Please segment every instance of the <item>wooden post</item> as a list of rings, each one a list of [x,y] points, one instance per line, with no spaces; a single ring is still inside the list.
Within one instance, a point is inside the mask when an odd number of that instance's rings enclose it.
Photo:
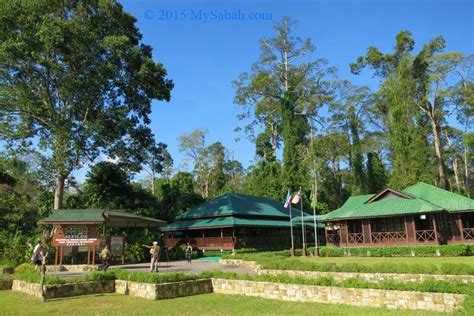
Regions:
[[[371,234],[370,219],[363,219],[362,222],[362,227],[363,243],[366,244],[370,244],[371,242]]]
[[[439,243],[438,232],[436,222],[435,214],[433,214],[431,215],[432,219],[432,223],[434,231],[436,243],[440,244]]]
[[[348,223],[346,220],[344,227],[344,241],[346,245],[347,248],[348,244]],[[342,244],[342,239],[341,242]],[[342,233],[342,230],[341,231]]]
[[[63,246],[60,246],[60,263],[58,264],[62,265],[63,259]]]
[[[325,227],[324,230],[325,234],[326,246],[328,246],[328,235],[327,230]]]
[[[59,249],[59,247],[56,247],[55,260],[55,265],[59,264],[58,263]]]
[[[223,228],[219,229],[221,230],[221,238],[223,238]]]
[[[455,221],[457,227],[459,231],[461,239],[461,241],[464,241],[464,239],[463,225],[462,221],[461,214],[456,214]]]
[[[412,242],[416,242],[415,220],[414,217],[414,216],[410,216],[408,217],[404,217],[405,221],[405,227],[407,239],[407,242],[411,243]]]
[[[96,250],[95,247],[96,249],[95,245],[92,249],[93,253],[92,251],[92,265],[96,264],[95,263],[95,254]]]

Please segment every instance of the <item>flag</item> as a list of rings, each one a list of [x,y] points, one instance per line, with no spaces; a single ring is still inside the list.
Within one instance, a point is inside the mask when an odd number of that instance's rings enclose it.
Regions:
[[[298,191],[298,192],[293,198],[291,202],[292,204],[296,204],[300,201],[301,197],[301,190]]]
[[[288,208],[288,207],[290,203],[291,198],[291,194],[289,190],[288,189],[288,193],[284,203],[284,207],[287,208]]]

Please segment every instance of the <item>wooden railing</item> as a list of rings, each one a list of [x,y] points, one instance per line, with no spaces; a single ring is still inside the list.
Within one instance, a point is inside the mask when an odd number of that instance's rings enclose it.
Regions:
[[[372,243],[380,243],[384,244],[397,243],[406,241],[406,233],[402,231],[403,232],[375,232],[371,234]]]
[[[165,239],[165,245],[167,248],[171,248],[175,247],[178,243],[180,243],[182,239],[180,238],[169,238]]]
[[[436,234],[434,230],[417,230],[416,233],[416,240],[419,242],[424,242],[435,241],[436,239]]]
[[[466,240],[473,240],[474,238],[474,228],[463,228],[463,238]]]
[[[290,238],[287,236],[245,236],[247,237],[242,237],[237,239],[237,244],[240,246],[247,247],[256,246],[279,245],[283,245],[290,244]]]
[[[327,238],[326,243],[329,244],[339,245],[340,241],[340,235],[338,234],[327,234]]]
[[[351,243],[362,243],[364,242],[364,238],[362,233],[349,233],[348,236],[348,242]]]
[[[169,249],[173,247],[180,243],[184,243],[188,242],[194,247],[200,249],[234,249],[234,237],[205,237],[203,238],[180,238],[166,239],[166,245]]]

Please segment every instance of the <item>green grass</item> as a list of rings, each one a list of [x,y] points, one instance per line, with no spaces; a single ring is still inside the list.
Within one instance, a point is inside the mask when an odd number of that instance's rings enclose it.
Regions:
[[[265,252],[263,253],[256,253],[238,254],[234,256],[225,256],[224,259],[239,259],[251,261],[257,261],[264,269],[299,270],[337,272],[400,273],[446,274],[469,275],[474,275],[474,257],[290,257],[284,252]]]
[[[84,296],[65,299],[51,300],[41,304],[39,299],[11,291],[0,291],[0,315],[117,315],[251,315],[353,315],[376,316],[380,315],[389,316],[412,316],[445,315],[440,313],[403,310],[389,310],[381,308],[369,308],[344,305],[288,302],[241,296],[237,295],[206,294],[166,300],[154,301],[115,294]]]
[[[441,265],[446,263],[455,264],[465,264],[474,267],[474,257],[299,257],[303,261],[315,262],[332,263],[340,263],[338,264],[349,263],[347,264],[356,263],[366,265],[382,264],[386,263],[395,264],[406,264],[429,265],[441,266]]]

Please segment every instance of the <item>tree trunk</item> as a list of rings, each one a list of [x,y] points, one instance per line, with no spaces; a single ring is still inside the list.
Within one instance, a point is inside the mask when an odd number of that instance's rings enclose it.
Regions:
[[[152,169],[151,178],[151,187],[153,196],[155,196],[155,173]]]
[[[63,205],[64,188],[66,176],[61,174],[60,173],[57,177],[55,186],[54,197],[54,210],[61,209]]]
[[[448,185],[445,172],[445,168],[442,156],[442,153],[440,137],[437,124],[436,123],[432,115],[429,115],[431,123],[434,140],[435,154],[437,158],[438,162],[438,171],[439,183],[440,187],[445,188],[443,189],[448,189]]]
[[[456,187],[458,193],[461,193],[461,185],[459,177],[458,168],[458,159],[456,158],[454,158],[452,162],[452,166],[454,174],[455,179]]]

